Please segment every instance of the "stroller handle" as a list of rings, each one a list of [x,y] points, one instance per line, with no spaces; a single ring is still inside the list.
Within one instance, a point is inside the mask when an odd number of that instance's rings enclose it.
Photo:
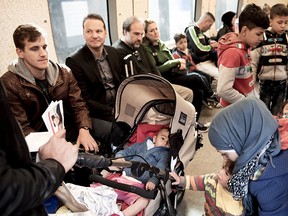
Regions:
[[[151,173],[156,175],[158,179],[163,179],[165,183],[167,182],[169,177],[169,173],[167,170],[163,171],[156,167],[148,165],[148,164],[136,161],[118,161],[114,159],[110,158],[105,158],[104,156],[100,155],[96,155],[84,153],[78,153],[78,156],[76,164],[80,166],[80,167],[99,168],[106,168],[110,166],[114,166],[126,168],[131,168],[131,171],[135,170],[134,171],[133,173],[137,173],[138,176],[141,176],[145,171],[149,171]]]

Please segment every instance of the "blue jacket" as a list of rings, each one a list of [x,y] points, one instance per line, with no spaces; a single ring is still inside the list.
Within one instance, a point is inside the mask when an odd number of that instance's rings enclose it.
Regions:
[[[258,203],[261,208],[258,208],[258,216],[269,216],[273,215],[282,216],[286,216],[288,213],[288,186],[287,182],[288,176],[288,150],[284,150],[286,151],[281,151],[277,156],[272,157],[272,162],[268,163],[266,169],[258,179],[254,181],[250,181],[249,188],[250,193],[257,199]]]
[[[154,166],[164,171],[168,166],[168,164],[170,160],[169,153],[169,149],[165,147],[153,147],[149,149],[148,150],[149,141],[151,144],[152,140],[149,136],[144,142],[135,143],[134,145],[130,146],[127,148],[116,153],[116,157],[124,157],[128,161],[134,161],[145,162],[143,159],[134,155],[139,155],[143,157],[149,164],[150,166]],[[159,182],[158,178],[155,175],[151,176],[150,175],[148,171],[145,171],[145,172],[142,176],[138,177],[133,176],[131,172],[131,168],[125,168],[124,171],[126,172],[127,176],[131,176],[144,183],[145,184],[149,181],[154,183],[157,185]],[[125,157],[128,156],[131,156],[129,157]]]

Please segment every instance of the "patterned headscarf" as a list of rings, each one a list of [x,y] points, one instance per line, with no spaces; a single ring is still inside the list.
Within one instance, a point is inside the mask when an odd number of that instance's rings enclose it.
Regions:
[[[225,108],[216,114],[209,128],[208,134],[211,144],[218,150],[235,150],[238,156],[235,166],[233,170],[233,174],[237,172],[242,168],[258,154],[261,152],[271,139],[271,143],[269,147],[259,158],[259,164],[265,164],[268,162],[270,157],[272,157],[280,152],[281,144],[279,137],[278,124],[263,102],[255,97],[248,97]]]

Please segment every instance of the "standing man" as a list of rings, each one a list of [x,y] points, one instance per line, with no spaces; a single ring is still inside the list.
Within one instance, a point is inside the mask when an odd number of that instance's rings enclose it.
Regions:
[[[85,102],[82,98],[80,89],[76,81],[68,69],[50,60],[48,56],[48,48],[44,31],[37,26],[32,24],[25,24],[17,27],[13,35],[14,42],[16,47],[16,51],[18,58],[8,66],[8,71],[1,78],[4,86],[7,92],[7,99],[12,112],[18,121],[25,136],[32,132],[38,132],[47,130],[41,116],[45,112],[51,101],[63,100],[65,127],[67,131],[66,138],[70,141],[76,141],[78,145],[82,144],[86,150],[91,150],[98,151],[98,147],[96,142],[90,134],[89,129],[92,129],[92,122]]]
[[[83,21],[83,34],[86,44],[81,48],[76,51],[67,58],[66,61],[67,66],[71,69],[81,89],[82,95],[88,106],[93,123],[93,130],[94,128],[96,138],[105,146],[102,153],[108,153],[111,151],[110,142],[110,138],[112,123],[114,116],[114,106],[116,93],[121,80],[122,74],[121,67],[117,50],[113,47],[104,45],[107,34],[106,27],[103,18],[97,14],[88,14]]]
[[[204,33],[209,30],[215,21],[215,17],[209,12],[202,15],[198,21],[185,29],[186,37],[187,35],[188,47],[189,51],[193,59],[197,66],[197,69],[206,73],[213,77],[214,79],[218,79],[218,68],[216,67],[217,59],[217,53],[215,49],[218,47],[218,43],[215,41],[207,37]]]

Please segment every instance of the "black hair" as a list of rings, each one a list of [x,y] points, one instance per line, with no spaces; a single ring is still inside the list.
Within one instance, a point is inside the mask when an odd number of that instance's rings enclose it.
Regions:
[[[254,28],[259,27],[265,29],[267,29],[268,28],[270,23],[269,20],[269,19],[265,12],[258,6],[253,3],[252,4],[248,4],[245,8],[241,13],[239,17],[239,32],[241,32],[242,28],[245,26],[250,30]]]
[[[98,20],[102,22],[105,30],[106,30],[106,26],[104,20],[101,15],[93,13],[92,13],[90,14],[89,14],[85,17],[84,18],[82,24],[83,29],[84,29],[84,25],[85,21],[89,19],[93,19]]]
[[[185,34],[183,33],[176,33],[174,36],[175,43],[176,43],[182,39],[187,38]]]
[[[272,19],[276,16],[288,16],[288,7],[287,7],[283,4],[279,4],[281,3],[277,4],[276,4],[273,6],[272,7],[270,11],[270,19]]]
[[[15,30],[13,34],[13,38],[15,46],[20,49],[23,50],[24,50],[25,42],[26,39],[29,42],[35,42],[41,35],[45,35],[45,34],[44,30],[37,26],[33,24],[22,24],[24,25],[19,25]]]

